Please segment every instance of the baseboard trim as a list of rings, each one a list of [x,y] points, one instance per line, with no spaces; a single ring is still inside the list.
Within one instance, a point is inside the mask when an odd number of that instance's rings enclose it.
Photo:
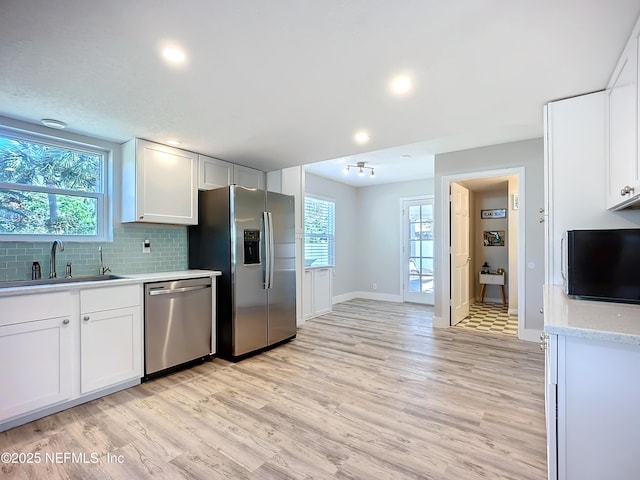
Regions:
[[[117,385],[106,388],[71,400],[65,401],[53,406],[45,407],[37,411],[33,412],[13,418],[0,424],[0,432],[2,432],[30,422],[62,411],[76,406],[116,392],[128,388],[139,385],[141,381],[140,377],[135,379],[123,382]]]
[[[402,303],[402,298],[400,295],[380,293],[369,292],[363,291],[357,291],[355,292],[351,292],[344,294],[333,296],[332,300],[334,304],[339,303],[358,298],[374,300],[393,302],[398,303]]]
[[[519,315],[518,314],[518,309],[517,307],[515,308],[509,308],[508,311],[508,315],[515,316]]]

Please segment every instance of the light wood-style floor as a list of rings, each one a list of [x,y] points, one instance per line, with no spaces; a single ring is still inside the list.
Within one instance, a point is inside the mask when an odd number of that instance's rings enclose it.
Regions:
[[[415,305],[355,300],[334,306],[334,313],[305,322],[294,341],[235,364],[218,359],[179,373],[132,388],[0,434],[0,452],[41,453],[40,465],[0,464],[2,479],[93,479],[183,478],[214,479],[419,479],[460,480],[486,479],[541,480],[546,478],[543,383],[543,357],[537,345],[505,336],[455,329],[431,329],[432,308]],[[85,455],[81,458],[45,462],[45,453]]]

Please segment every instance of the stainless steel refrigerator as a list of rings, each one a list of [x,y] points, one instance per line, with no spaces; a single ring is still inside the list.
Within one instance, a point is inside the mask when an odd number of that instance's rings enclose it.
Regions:
[[[222,276],[218,278],[217,303],[217,354],[227,358],[238,358],[295,337],[296,333],[296,303],[294,197],[287,195],[233,185],[218,189],[199,192],[199,225],[189,227],[189,267],[222,271]]]

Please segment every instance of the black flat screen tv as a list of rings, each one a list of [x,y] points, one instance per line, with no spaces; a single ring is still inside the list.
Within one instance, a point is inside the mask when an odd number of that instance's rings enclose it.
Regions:
[[[567,255],[566,269],[567,294],[577,298],[626,303],[640,304],[640,229],[612,229],[608,230],[573,230],[567,232]]]

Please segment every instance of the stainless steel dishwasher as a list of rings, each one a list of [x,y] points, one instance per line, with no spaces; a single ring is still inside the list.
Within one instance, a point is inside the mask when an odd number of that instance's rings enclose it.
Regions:
[[[211,277],[149,283],[145,283],[145,311],[144,315],[145,333],[145,378],[191,361],[207,357],[211,353],[212,325],[212,284]]]

